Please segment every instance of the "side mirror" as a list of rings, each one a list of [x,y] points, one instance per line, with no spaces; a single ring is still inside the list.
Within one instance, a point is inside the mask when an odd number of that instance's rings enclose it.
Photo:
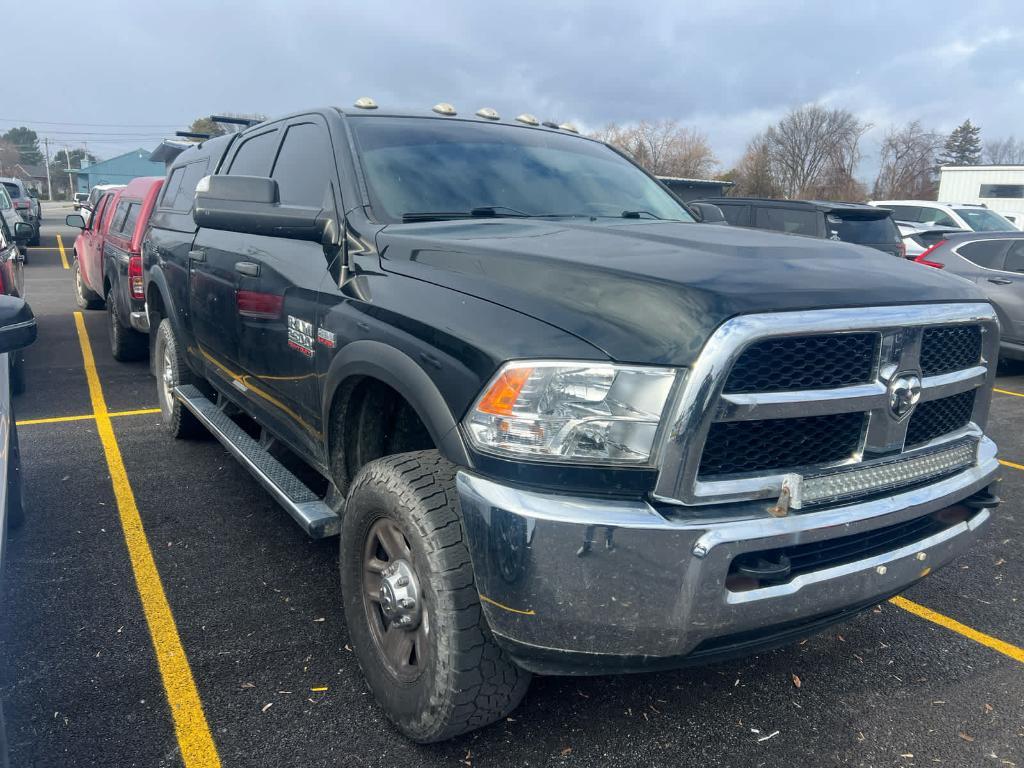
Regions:
[[[81,214],[68,214],[65,220],[67,226],[80,229],[85,229],[86,225],[84,218]]]
[[[8,295],[0,295],[0,353],[8,353],[28,346],[36,340],[37,332],[36,320],[30,307],[23,299]]]
[[[326,221],[320,208],[281,205],[277,181],[268,177],[215,175],[205,177],[197,184],[193,218],[198,227],[244,233],[316,241],[322,241]]]
[[[15,223],[14,234],[15,241],[20,244],[26,243],[32,239],[34,235],[34,228],[28,223],[19,221]]]
[[[698,217],[698,220],[702,223],[727,223],[722,210],[714,204],[701,202],[689,202],[690,208],[694,210]]]

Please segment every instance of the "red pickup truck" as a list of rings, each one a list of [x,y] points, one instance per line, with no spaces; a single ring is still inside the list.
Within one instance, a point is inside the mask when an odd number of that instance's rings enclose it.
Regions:
[[[108,327],[112,354],[118,361],[142,359],[148,354],[148,318],[146,314],[142,274],[141,247],[144,234],[164,181],[163,177],[143,177],[132,180],[124,189],[110,191],[101,196],[87,226],[81,214],[72,214],[66,217],[66,224],[83,229],[75,243],[75,291],[77,304],[83,308],[101,308],[105,304],[109,317]]]

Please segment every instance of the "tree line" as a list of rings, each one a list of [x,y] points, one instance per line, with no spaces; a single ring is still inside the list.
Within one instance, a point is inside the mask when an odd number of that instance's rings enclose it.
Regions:
[[[1011,136],[982,142],[979,127],[967,120],[947,135],[925,128],[919,120],[886,129],[878,148],[879,170],[870,187],[855,175],[863,154],[863,138],[874,126],[845,109],[833,109],[815,104],[793,109],[775,123],[750,139],[740,160],[731,168],[722,171],[706,134],[672,120],[622,125],[612,123],[591,135],[621,149],[655,175],[694,178],[716,178],[733,182],[732,195],[797,199],[802,198],[859,201],[872,197],[879,199],[934,199],[937,189],[939,168],[944,165],[1024,164],[1024,141]]]

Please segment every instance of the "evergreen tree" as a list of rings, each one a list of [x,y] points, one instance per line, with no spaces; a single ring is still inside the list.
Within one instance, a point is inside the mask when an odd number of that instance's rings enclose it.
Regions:
[[[982,148],[980,137],[980,127],[972,125],[971,121],[968,119],[951,133],[945,142],[942,153],[938,156],[938,166],[950,165],[954,166],[977,165],[981,162]]]
[[[16,148],[19,153],[19,162],[26,165],[36,165],[43,163],[43,155],[39,147],[38,137],[35,131],[25,127],[16,127],[5,132],[0,138]]]

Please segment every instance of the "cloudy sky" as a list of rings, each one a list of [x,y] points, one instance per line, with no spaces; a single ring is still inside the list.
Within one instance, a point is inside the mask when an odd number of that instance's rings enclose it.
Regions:
[[[118,3],[91,0],[82,2],[33,2],[5,3],[2,28],[26,30],[22,35],[6,34],[0,130],[23,123],[50,137],[53,145],[87,146],[104,158],[138,146],[152,147],[160,136],[185,127],[197,116],[220,112],[278,114],[310,106],[347,104],[366,94],[383,104],[425,109],[444,99],[467,111],[491,105],[503,113],[533,112],[543,119],[572,120],[592,129],[608,123],[675,118],[706,133],[724,168],[736,161],[748,138],[793,107],[813,101],[850,109],[877,126],[865,141],[862,176],[872,175],[879,134],[888,125],[919,118],[925,126],[946,132],[969,117],[983,128],[983,139],[1024,134],[1024,18],[1019,0],[872,2],[667,1],[663,2],[413,2],[357,3],[304,0],[191,1]]]

